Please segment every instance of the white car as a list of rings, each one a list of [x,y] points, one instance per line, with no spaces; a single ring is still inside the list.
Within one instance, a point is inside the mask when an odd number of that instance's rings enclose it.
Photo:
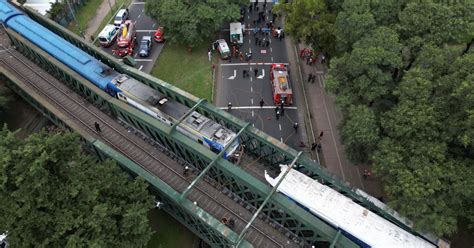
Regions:
[[[128,9],[120,9],[117,13],[114,20],[114,25],[119,26],[123,23],[129,18],[129,14]]]

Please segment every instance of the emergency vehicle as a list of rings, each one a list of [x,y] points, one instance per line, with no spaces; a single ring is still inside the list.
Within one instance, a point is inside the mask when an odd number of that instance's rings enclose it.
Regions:
[[[287,67],[283,64],[272,64],[270,71],[270,78],[272,86],[273,98],[276,105],[280,105],[283,102],[284,105],[291,105],[293,101],[292,94],[292,90],[289,81],[288,76],[288,72]]]
[[[136,40],[136,36],[134,26],[132,21],[131,20],[127,20],[122,24],[121,25],[118,33],[117,42],[117,48],[113,49],[113,53],[118,56],[123,57],[127,55],[132,55],[135,46]]]
[[[241,23],[237,22],[233,23],[230,23],[230,38],[231,44],[240,46],[241,45],[243,44],[243,37],[244,27]]]

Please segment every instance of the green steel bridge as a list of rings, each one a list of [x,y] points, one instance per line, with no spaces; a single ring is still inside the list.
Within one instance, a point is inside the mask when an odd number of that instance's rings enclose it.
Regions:
[[[0,44],[6,52],[0,53],[0,76],[13,90],[60,127],[80,133],[86,148],[100,159],[115,159],[124,170],[147,180],[157,198],[162,203],[162,208],[210,245],[217,247],[308,247],[312,246],[335,247],[360,247],[335,228],[311,214],[281,194],[275,194],[276,187],[272,188],[263,179],[263,170],[279,170],[279,164],[292,164],[295,168],[350,198],[355,202],[415,235],[427,237],[413,230],[409,223],[396,216],[392,210],[383,208],[372,201],[369,197],[336,178],[312,160],[232,115],[167,83],[127,66],[50,20],[26,8],[24,10],[30,17],[115,70],[129,75],[175,100],[224,125],[234,131],[245,147],[245,159],[253,161],[252,166],[239,166],[221,158],[221,154],[215,154],[201,146],[193,145],[193,141],[168,126],[163,125],[147,115],[111,97],[88,81],[10,29],[0,29]],[[94,121],[102,124],[102,134],[97,133],[93,127]],[[224,219],[236,221],[232,227],[222,223]],[[183,174],[184,165],[193,169],[187,176]],[[428,237],[435,245],[438,241],[436,237]]]

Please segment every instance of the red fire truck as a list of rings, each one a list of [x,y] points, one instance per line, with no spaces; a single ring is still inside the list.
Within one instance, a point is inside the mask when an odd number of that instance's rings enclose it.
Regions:
[[[283,64],[271,64],[270,76],[272,87],[273,95],[273,99],[276,105],[280,105],[283,102],[284,105],[291,105],[293,100],[292,95],[292,91],[291,87],[289,83],[287,67]]]
[[[133,23],[131,20],[126,20],[123,24],[122,23],[118,32],[117,42],[117,46],[114,50],[113,48],[113,53],[118,56],[123,57],[127,55],[132,55],[135,46],[136,40],[136,36]]]

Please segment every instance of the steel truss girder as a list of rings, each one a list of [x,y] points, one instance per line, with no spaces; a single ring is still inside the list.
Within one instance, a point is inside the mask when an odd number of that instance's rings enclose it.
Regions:
[[[167,83],[140,72],[134,68],[127,67],[122,63],[118,62],[111,56],[89,44],[85,43],[77,36],[71,32],[66,30],[57,24],[30,10],[26,10],[31,17],[74,44],[111,67],[120,72],[126,73],[155,89],[170,98],[190,107],[194,106],[199,99]],[[339,179],[335,178],[324,169],[307,157],[301,157],[298,162],[301,166],[297,169],[324,184],[334,189],[350,198],[355,202],[368,209],[380,215],[409,232],[418,235],[419,234],[387,212],[374,204],[363,196],[356,193],[355,190]],[[247,146],[247,151],[251,151],[256,157],[262,157],[262,161],[276,170],[279,163],[288,164],[297,155],[296,151],[282,144],[276,140],[262,132],[256,129],[251,127],[241,135],[242,143]],[[245,125],[245,123],[224,111],[218,109],[208,103],[203,103],[195,110],[237,132]],[[167,144],[168,148],[174,147],[180,155],[183,153],[187,154],[186,159],[198,159],[195,163],[196,167],[202,169],[208,161],[206,157],[188,149],[182,149],[171,142]],[[216,173],[221,166],[216,166],[209,171],[209,177],[216,176],[221,177],[209,179],[221,183],[228,184],[230,178],[237,176],[235,175],[230,176],[225,173]],[[233,187],[233,189],[244,187],[248,188],[246,183],[236,179],[233,184],[240,184],[239,187]],[[315,229],[316,234],[314,236],[328,237],[327,234],[320,233]],[[296,227],[292,232],[298,234],[302,232],[306,232],[306,229],[298,230]],[[255,203],[261,201],[258,197],[251,199],[245,199]],[[278,216],[270,211],[272,210],[267,211],[262,212]],[[292,217],[301,220],[305,217],[299,216]],[[334,237],[336,233],[331,232],[330,237]],[[278,201],[276,205],[282,205]],[[286,201],[283,198],[279,201]],[[159,139],[163,137],[153,137]],[[331,238],[326,241],[330,242]]]

